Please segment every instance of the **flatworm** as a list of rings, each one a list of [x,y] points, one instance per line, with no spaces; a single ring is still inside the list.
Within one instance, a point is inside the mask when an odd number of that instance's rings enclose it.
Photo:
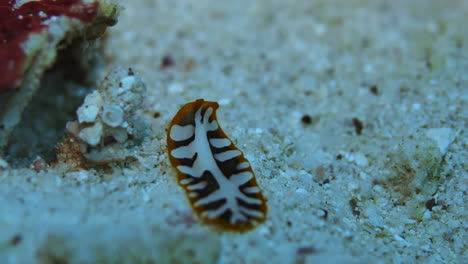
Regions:
[[[174,117],[169,127],[167,141],[170,162],[177,172],[179,185],[185,190],[188,199],[194,211],[202,222],[224,230],[241,232],[250,230],[266,219],[267,209],[266,202],[257,183],[250,164],[243,154],[229,139],[218,124],[215,111],[220,106],[215,102],[210,102],[199,99],[183,106]]]

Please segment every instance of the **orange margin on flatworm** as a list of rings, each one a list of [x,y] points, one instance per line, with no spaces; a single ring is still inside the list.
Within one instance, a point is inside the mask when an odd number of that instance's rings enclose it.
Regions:
[[[179,124],[186,115],[194,112],[201,107],[213,107],[212,120],[217,120],[216,111],[219,107],[219,104],[215,102],[205,101],[202,99],[197,99],[197,100],[186,104],[179,110],[171,122],[167,132],[167,141],[168,155],[171,163],[178,176],[177,179],[178,184],[183,188],[186,194],[188,194],[188,190],[179,182],[186,178],[185,174],[179,171],[175,168],[181,164],[179,160],[171,156],[170,153],[175,147],[175,142],[170,139],[170,131],[173,125]],[[197,216],[202,223],[219,228],[224,231],[237,232],[244,232],[249,231],[256,227],[259,224],[265,221],[268,209],[267,208],[266,201],[261,191],[256,197],[262,201],[261,211],[264,213],[264,217],[259,220],[246,222],[242,224],[233,225],[228,223],[223,219],[216,218],[212,219],[207,218],[203,218],[199,215],[204,211],[202,207],[197,208],[193,205],[196,198],[192,198],[186,195],[190,202],[191,208],[195,211]],[[233,150],[239,150],[242,154],[237,158],[240,162],[249,161],[244,157],[244,153],[233,144],[229,147]],[[251,172],[254,176],[249,182],[250,185],[259,187],[254,172],[250,166],[247,170]],[[229,138],[224,132],[218,122],[218,133],[224,138]]]

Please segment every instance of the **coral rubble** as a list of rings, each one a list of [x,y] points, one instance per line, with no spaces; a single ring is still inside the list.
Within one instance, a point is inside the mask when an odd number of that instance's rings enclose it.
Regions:
[[[102,163],[117,160],[122,160],[133,155],[134,148],[140,144],[149,132],[147,123],[137,113],[143,104],[146,92],[146,87],[144,81],[130,69],[126,71],[120,68],[114,70],[107,76],[98,89],[87,95],[83,104],[77,111],[77,121],[67,123],[67,131],[80,141],[80,149],[85,158],[93,162]]]
[[[0,6],[0,70],[3,75],[0,81],[0,93],[2,93],[0,100],[0,151],[6,146],[9,136],[13,129],[20,121],[22,113],[38,89],[44,72],[52,66],[56,60],[58,52],[66,47],[74,40],[83,41],[91,41],[102,35],[106,27],[115,24],[119,9],[117,5],[98,1],[89,1],[85,3],[80,0],[67,1],[63,0],[44,0],[42,1],[8,1]]]

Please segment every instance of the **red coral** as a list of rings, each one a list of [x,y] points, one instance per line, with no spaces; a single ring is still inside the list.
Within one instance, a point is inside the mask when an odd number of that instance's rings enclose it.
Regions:
[[[17,87],[25,70],[24,64],[26,57],[21,45],[24,41],[28,39],[29,34],[42,31],[47,27],[43,22],[53,16],[65,16],[79,19],[84,22],[89,22],[96,16],[98,5],[95,1],[91,4],[84,4],[79,0],[43,0],[27,2],[15,9],[16,0],[0,0],[8,3],[0,3],[0,93]]]

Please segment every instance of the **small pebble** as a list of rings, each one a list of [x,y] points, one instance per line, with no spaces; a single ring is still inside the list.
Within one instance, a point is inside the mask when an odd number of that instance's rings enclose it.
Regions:
[[[168,92],[172,94],[182,93],[184,90],[184,86],[182,84],[178,83],[171,83],[168,87]]]
[[[161,68],[166,68],[171,66],[174,65],[174,61],[170,55],[165,55],[162,60],[161,64]]]
[[[361,121],[357,118],[353,118],[352,121],[355,128],[355,131],[357,135],[361,135],[363,127],[363,125],[362,121]]]
[[[302,123],[303,123],[307,125],[311,124],[312,123],[312,119],[310,115],[306,114],[301,118]]]
[[[126,90],[131,89],[135,81],[135,77],[133,76],[128,76],[121,79],[122,86],[122,89]]]

